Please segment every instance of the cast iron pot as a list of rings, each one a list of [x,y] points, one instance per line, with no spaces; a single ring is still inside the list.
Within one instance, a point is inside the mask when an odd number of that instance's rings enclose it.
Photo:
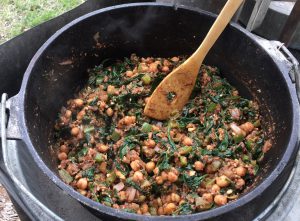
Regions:
[[[270,128],[269,135],[273,140],[274,145],[266,155],[257,180],[239,199],[219,208],[191,215],[167,217],[154,217],[137,215],[113,209],[93,201],[83,196],[64,183],[59,177],[57,171],[57,160],[50,147],[53,140],[53,129],[57,114],[62,106],[86,83],[88,78],[87,69],[92,68],[106,58],[122,58],[134,53],[140,56],[153,56],[168,57],[176,55],[189,55],[197,48],[215,19],[215,15],[183,7],[175,8],[169,5],[152,3],[141,3],[116,6],[96,11],[83,16],[66,25],[50,38],[38,51],[32,59],[26,71],[19,94],[10,100],[10,120],[7,137],[23,139],[35,162],[48,177],[67,193],[79,201],[87,208],[102,218],[112,220],[202,220],[206,219],[223,220],[250,220],[257,216],[275,197],[282,187],[288,177],[295,159],[298,143],[298,103],[294,87],[286,71],[281,67],[282,63],[272,55],[261,45],[256,37],[235,24],[231,24],[222,35],[207,57],[204,63],[219,67],[224,77],[239,90],[243,96],[255,99],[259,102],[266,127]]]

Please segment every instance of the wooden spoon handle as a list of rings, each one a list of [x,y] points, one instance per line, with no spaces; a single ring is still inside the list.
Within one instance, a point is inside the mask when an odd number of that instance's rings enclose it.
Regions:
[[[209,51],[221,34],[243,1],[244,0],[228,0],[214,23],[203,41],[199,47],[194,53],[191,57],[194,61],[200,62],[200,65]]]

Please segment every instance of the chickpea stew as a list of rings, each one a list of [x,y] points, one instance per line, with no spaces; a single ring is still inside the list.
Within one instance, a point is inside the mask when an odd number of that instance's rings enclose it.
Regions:
[[[220,76],[218,68],[202,65],[194,90],[189,101],[181,112],[175,114],[167,121],[159,122],[143,115],[143,109],[149,96],[162,79],[184,60],[184,57],[162,58],[140,58],[133,54],[129,57],[121,61],[105,61],[100,65],[89,71],[89,79],[86,86],[62,108],[55,126],[55,134],[59,174],[63,181],[71,186],[83,195],[107,206],[133,213],[148,215],[185,215],[222,206],[235,199],[252,183],[259,169],[259,164],[265,153],[272,147],[271,141],[266,139],[265,132],[261,126],[258,103],[241,97],[236,89]],[[172,94],[165,95],[172,99]]]

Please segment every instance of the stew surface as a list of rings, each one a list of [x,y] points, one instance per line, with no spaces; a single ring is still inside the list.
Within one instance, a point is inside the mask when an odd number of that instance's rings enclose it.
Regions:
[[[83,195],[108,206],[129,212],[147,215],[180,215],[189,214],[218,207],[238,198],[253,181],[259,170],[259,163],[272,145],[265,137],[266,131],[261,126],[261,120],[258,103],[239,96],[239,92],[219,75],[219,70],[215,67],[202,65],[194,90],[189,101],[181,112],[176,113],[167,121],[159,122],[143,115],[143,110],[148,98],[162,79],[184,60],[184,57],[162,58],[139,58],[133,53],[130,58],[116,61],[106,60],[89,72],[89,80],[85,87],[61,109],[55,128],[55,132],[59,174],[62,179]],[[171,102],[174,95],[168,93],[167,97]]]

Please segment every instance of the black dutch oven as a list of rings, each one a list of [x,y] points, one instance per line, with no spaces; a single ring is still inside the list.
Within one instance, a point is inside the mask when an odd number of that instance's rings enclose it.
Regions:
[[[254,35],[249,33],[235,23],[228,26],[203,63],[219,67],[224,77],[239,90],[243,96],[257,100],[261,106],[262,114],[267,128],[274,144],[272,148],[265,156],[258,178],[254,183],[239,199],[219,208],[190,215],[166,217],[154,217],[132,214],[105,206],[83,196],[67,185],[59,177],[57,171],[57,161],[50,147],[53,139],[53,129],[57,114],[62,106],[87,82],[88,77],[86,69],[94,67],[106,58],[122,58],[134,53],[140,56],[153,56],[168,57],[178,55],[190,55],[198,46],[212,24],[216,16],[206,12],[184,7],[174,7],[169,5],[152,3],[140,3],[116,6],[92,12],[75,20],[64,27],[46,41],[32,59],[26,71],[19,94],[10,99],[10,121],[8,131],[8,138],[18,138],[24,141],[35,162],[46,175],[58,186],[98,216],[110,220],[205,220],[251,220],[264,210],[276,196],[286,181],[294,162],[298,145],[299,120],[298,103],[294,86],[278,58],[265,49]]]

